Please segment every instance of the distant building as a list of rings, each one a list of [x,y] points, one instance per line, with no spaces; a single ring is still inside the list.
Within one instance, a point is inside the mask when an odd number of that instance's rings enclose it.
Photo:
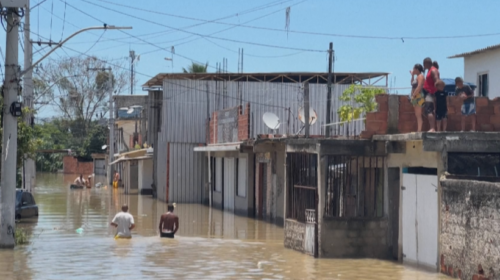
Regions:
[[[476,95],[486,97],[493,99],[500,96],[500,44],[473,51],[454,55],[448,58],[464,58],[464,80],[467,82],[473,83],[477,85]]]

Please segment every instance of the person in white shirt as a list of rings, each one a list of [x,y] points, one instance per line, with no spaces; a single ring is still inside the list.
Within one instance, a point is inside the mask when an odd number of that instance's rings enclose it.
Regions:
[[[117,228],[117,232],[115,236],[115,239],[124,238],[129,239],[132,237],[131,234],[131,230],[135,227],[134,220],[133,216],[129,213],[128,212],[128,206],[123,204],[122,208],[122,212],[116,214],[111,223],[111,226],[113,226]]]
[[[74,184],[78,185],[79,186],[85,186],[86,184],[85,178],[84,180],[82,173],[81,175],[80,173],[80,176],[75,179]]]

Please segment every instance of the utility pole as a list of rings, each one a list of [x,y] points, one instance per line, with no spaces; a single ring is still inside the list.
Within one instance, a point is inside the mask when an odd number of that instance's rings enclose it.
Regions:
[[[111,66],[106,68],[88,68],[87,71],[109,71],[108,81],[109,99],[109,130],[110,128],[109,136],[109,140],[108,149],[109,153],[108,168],[108,180],[111,185],[113,181],[113,165],[110,163],[114,161],[114,146],[115,142],[114,138],[115,134],[114,111],[113,106],[114,108],[113,91],[113,81],[112,70]]]
[[[3,91],[4,98],[3,119],[2,149],[1,164],[0,211],[0,248],[13,248],[15,244],[14,236],[15,220],[15,215],[17,160],[17,117],[10,113],[11,105],[18,101],[18,93],[20,88],[18,76],[18,46],[19,32],[18,34],[19,19],[16,14],[19,8],[7,8],[6,58],[5,65],[5,79]]]
[[[135,51],[131,50],[130,52],[131,64],[131,95],[135,94],[134,93],[134,66],[136,55],[135,56]]]
[[[305,136],[307,139],[310,135],[310,109],[309,90],[309,83],[307,82],[305,83],[304,84],[304,110],[305,130]]]
[[[31,68],[32,62],[32,44],[30,40],[30,1],[27,0],[27,5],[25,10],[24,33],[24,69],[28,69]],[[23,190],[30,192],[35,184],[36,175],[35,162],[34,160],[25,156],[23,164]],[[32,69],[28,70],[23,77],[24,86],[23,91],[24,92],[23,99],[24,105],[31,110],[33,110],[34,102],[34,97],[33,93],[34,89],[34,84],[32,74]],[[24,119],[25,123],[32,127],[34,124],[33,115],[31,112],[25,115]]]
[[[328,78],[327,99],[327,109],[326,120],[326,124],[330,124],[331,122],[331,113],[332,93],[332,78],[333,74],[332,71],[333,51],[333,44],[334,43],[330,42],[329,47],[329,52],[328,73]],[[326,128],[325,135],[326,137],[330,137],[330,128],[328,125]]]
[[[15,212],[16,190],[17,160],[17,117],[21,116],[21,104],[18,100],[18,94],[20,91],[20,78],[29,72],[44,59],[70,39],[78,34],[88,30],[105,29],[131,29],[131,27],[117,27],[113,26],[93,27],[85,28],[76,32],[58,44],[37,61],[22,71],[20,71],[18,63],[18,52],[19,28],[20,20],[18,14],[19,8],[28,7],[28,0],[0,0],[0,8],[6,19],[6,31],[5,81],[2,91],[4,102],[4,106],[1,111],[3,124],[1,161],[0,173],[1,177],[0,186],[0,248],[13,248],[15,244]]]

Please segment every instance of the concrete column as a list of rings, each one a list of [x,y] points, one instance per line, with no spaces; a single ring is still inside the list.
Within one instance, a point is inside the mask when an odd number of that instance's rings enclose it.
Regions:
[[[325,205],[325,191],[327,183],[326,180],[326,176],[327,172],[328,164],[327,156],[318,153],[318,197],[317,216],[318,234],[317,232],[318,244],[318,250],[317,254],[320,259],[322,257],[321,250],[322,241],[321,236],[321,231],[323,222],[323,218]],[[318,145],[318,150],[320,150],[319,147]]]

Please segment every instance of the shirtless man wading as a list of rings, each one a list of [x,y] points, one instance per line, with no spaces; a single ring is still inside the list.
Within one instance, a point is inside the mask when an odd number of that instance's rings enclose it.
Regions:
[[[177,216],[173,213],[174,211],[174,206],[172,205],[168,205],[168,211],[167,213],[162,215],[160,219],[159,227],[160,233],[160,237],[165,238],[174,238],[175,233],[177,232],[179,225],[179,220]]]

